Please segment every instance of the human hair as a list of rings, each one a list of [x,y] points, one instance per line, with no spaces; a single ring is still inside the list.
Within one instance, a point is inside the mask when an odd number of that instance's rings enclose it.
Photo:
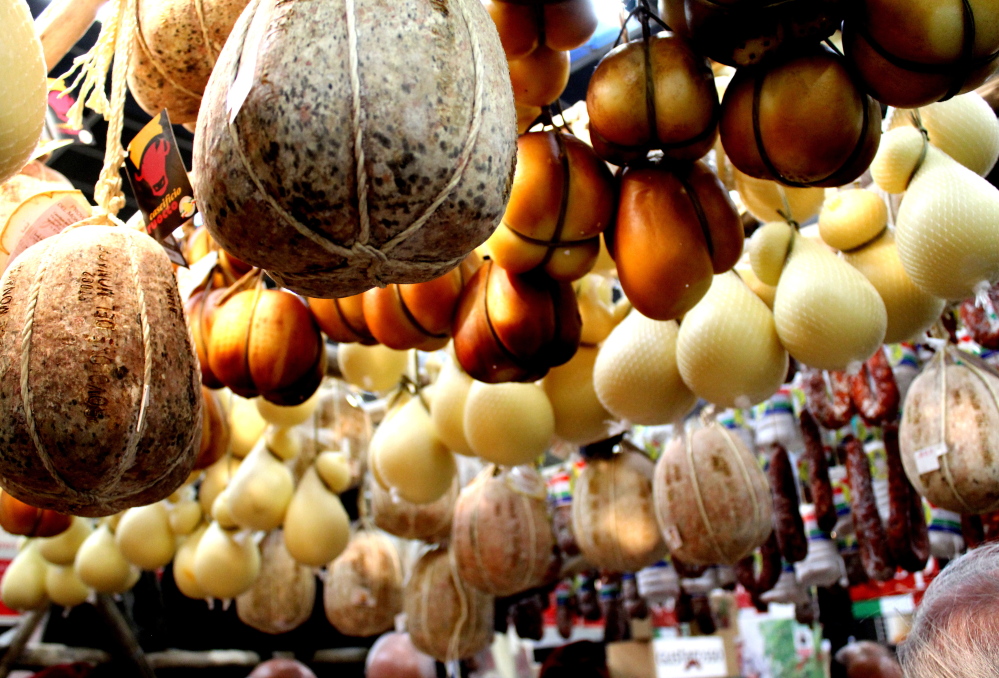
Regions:
[[[931,582],[917,611],[912,628],[907,638],[899,647],[899,658],[905,678],[999,678],[999,542],[981,546],[954,560]]]

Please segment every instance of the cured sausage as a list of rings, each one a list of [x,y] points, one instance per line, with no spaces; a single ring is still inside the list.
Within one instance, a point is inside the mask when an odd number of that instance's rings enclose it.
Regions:
[[[851,508],[860,555],[865,571],[870,578],[879,581],[887,581],[893,577],[895,570],[888,547],[885,529],[880,517],[872,484],[869,461],[862,444],[855,437],[849,436],[842,443],[846,451],[846,461],[851,491]]]
[[[912,486],[904,471],[899,449],[897,424],[889,424],[883,430],[887,464],[890,508],[889,519],[886,531],[889,551],[893,561],[908,572],[922,571],[926,566],[930,553],[929,537],[921,498]]]
[[[992,310],[978,305],[975,298],[967,299],[961,304],[959,313],[962,322],[973,340],[983,347],[992,350],[999,350],[999,322],[989,315],[999,308],[999,286],[994,286],[987,293],[992,306]]]
[[[805,447],[805,459],[807,467],[810,493],[815,509],[817,523],[820,530],[828,534],[832,532],[838,520],[835,504],[833,490],[829,475],[827,457],[818,426],[811,414],[806,410],[800,414],[800,421]]]
[[[854,408],[850,393],[850,377],[844,372],[826,372],[811,368],[802,369],[802,388],[806,397],[806,406],[820,424],[826,429],[835,430],[847,425],[854,412]],[[828,374],[829,384],[827,388],[826,375]]]
[[[774,531],[767,540],[760,548],[762,563],[760,574],[757,580],[757,592],[763,593],[772,589],[775,587],[782,571],[782,560],[777,539],[776,531]]]
[[[768,472],[773,497],[775,530],[780,553],[785,561],[789,563],[799,562],[807,556],[807,537],[800,511],[794,470],[787,452],[780,444],[774,444]]]
[[[853,404],[856,410],[868,425],[877,426],[897,420],[900,395],[897,383],[891,366],[883,349],[879,349],[863,366],[859,372],[850,378],[850,393]]]

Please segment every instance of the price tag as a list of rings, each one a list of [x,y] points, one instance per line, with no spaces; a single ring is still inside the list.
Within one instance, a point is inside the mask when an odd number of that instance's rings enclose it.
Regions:
[[[675,525],[669,525],[663,532],[664,539],[670,550],[678,550],[682,548],[683,542],[678,529]]]
[[[916,451],[914,455],[917,470],[920,475],[941,469],[940,468],[939,458],[948,453],[948,448],[947,443],[943,442]]]

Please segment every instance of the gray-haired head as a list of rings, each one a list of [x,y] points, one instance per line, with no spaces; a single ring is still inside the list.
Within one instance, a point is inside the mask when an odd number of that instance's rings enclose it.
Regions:
[[[899,648],[899,658],[906,678],[999,678],[999,544],[987,544],[971,551],[950,563],[931,583],[917,612],[911,632]]]

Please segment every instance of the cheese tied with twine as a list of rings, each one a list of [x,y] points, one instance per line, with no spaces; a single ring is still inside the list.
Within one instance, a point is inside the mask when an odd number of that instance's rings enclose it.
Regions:
[[[12,495],[32,505],[83,516],[100,516],[161,500],[178,488],[192,471],[199,450],[202,401],[197,361],[170,263],[162,249],[148,236],[123,226],[116,215],[124,204],[120,173],[125,153],[120,143],[125,95],[125,66],[129,59],[136,0],[115,0],[93,50],[75,60],[73,86],[83,83],[78,100],[67,117],[79,127],[84,102],[110,119],[104,165],[95,189],[94,215],[28,248],[0,278],[0,442],[5,452],[0,461],[0,484]],[[114,61],[110,101],[105,96],[105,79]]]
[[[194,150],[195,193],[209,230],[223,248],[245,262],[266,269],[278,284],[311,297],[344,297],[389,283],[423,283],[454,268],[495,230],[509,196],[516,151],[516,128],[510,81],[498,35],[483,6],[473,0],[424,3],[408,0],[388,14],[366,0],[292,0],[253,0],[239,20],[221,53],[203,99]]]

